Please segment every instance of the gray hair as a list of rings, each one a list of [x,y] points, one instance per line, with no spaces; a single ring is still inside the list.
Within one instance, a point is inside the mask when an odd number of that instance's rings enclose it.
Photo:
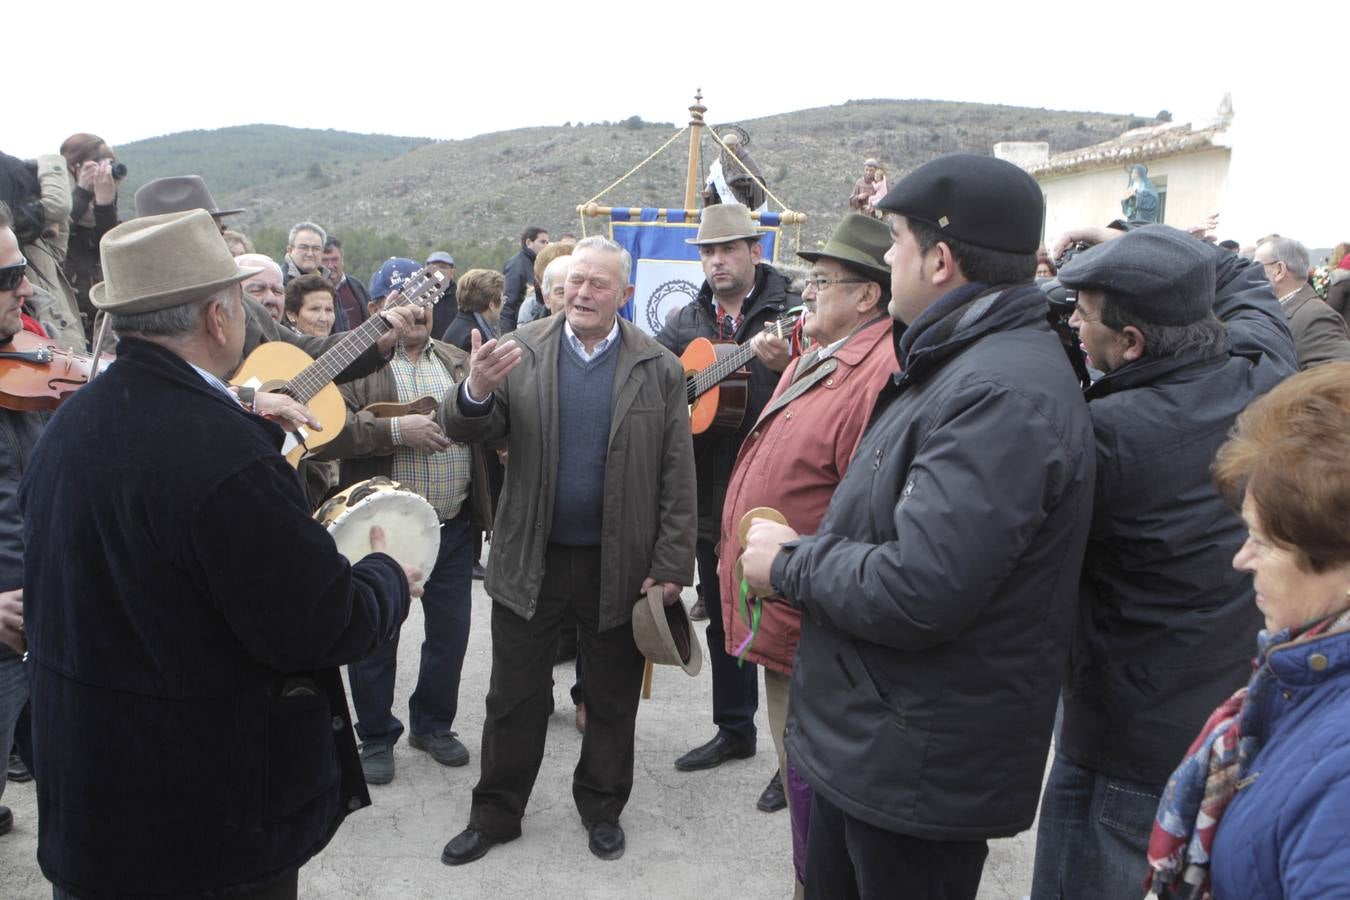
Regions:
[[[564,255],[556,258],[550,262],[544,270],[541,287],[545,296],[549,293],[557,280],[566,278],[566,274],[570,265],[570,255]]]
[[[1310,256],[1305,246],[1297,240],[1283,237],[1276,237],[1266,242],[1271,246],[1272,262],[1282,262],[1296,280],[1302,281],[1307,279],[1310,269]]]
[[[132,334],[165,338],[185,337],[195,331],[207,307],[215,300],[229,307],[230,298],[241,292],[238,283],[229,286],[204,299],[150,312],[129,314],[111,313],[111,328],[120,335]]]
[[[582,239],[574,248],[572,254],[574,256],[583,250],[602,250],[620,255],[620,291],[628,288],[632,265],[631,254],[619,244],[601,235],[594,235]]]
[[[1101,324],[1115,331],[1123,331],[1126,326],[1132,326],[1139,330],[1144,340],[1143,359],[1161,359],[1178,357],[1194,353],[1206,358],[1226,353],[1230,346],[1226,327],[1211,310],[1200,320],[1184,325],[1161,325],[1143,320],[1129,314],[1111,294],[1107,293],[1103,300],[1100,316]]]
[[[319,243],[321,246],[327,243],[327,233],[322,227],[315,223],[307,221],[303,221],[293,226],[289,232],[287,246],[294,246],[296,238],[301,231],[311,231],[315,233],[319,236]]]

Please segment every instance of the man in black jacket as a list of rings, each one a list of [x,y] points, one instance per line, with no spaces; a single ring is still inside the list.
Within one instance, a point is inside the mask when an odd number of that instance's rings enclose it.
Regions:
[[[110,231],[101,245],[107,280],[91,291],[91,302],[111,315],[120,339],[116,363],[64,403],[40,438],[20,487],[25,553],[24,602],[32,697],[32,741],[39,814],[38,862],[58,889],[74,896],[295,896],[298,867],[325,846],[347,814],[369,804],[338,666],[361,658],[391,638],[404,619],[419,575],[378,551],[350,564],[313,518],[295,472],[281,455],[282,429],[245,409],[221,381],[239,357],[247,326],[239,282],[256,270],[238,268],[205,210],[135,219]],[[384,543],[373,528],[372,549]]]
[[[1090,419],[1075,376],[1046,320],[1046,298],[1033,283],[1043,210],[1041,191],[1031,176],[1005,161],[957,153],[920,166],[876,205],[896,214],[891,224],[892,314],[902,374],[883,390],[859,447],[815,536],[765,521],[754,523],[742,561],[750,585],[771,588],[804,613],[787,725],[787,756],[814,789],[806,862],[807,897],[889,896],[902,884],[907,896],[975,898],[990,838],[1011,836],[1032,825],[1044,769],[1091,511],[1094,462]]]
[[[500,329],[502,335],[515,330],[519,311],[527,290],[533,287],[536,297],[542,296],[535,279],[534,264],[537,253],[550,243],[549,233],[540,226],[529,226],[520,237],[521,250],[507,261],[502,270],[505,280],[505,298],[501,314]]]
[[[1232,569],[1232,559],[1246,538],[1246,529],[1212,485],[1210,465],[1243,408],[1297,369],[1294,348],[1279,302],[1259,266],[1174,229],[1154,223],[1128,232],[1102,230],[1108,241],[1076,257],[1058,272],[1061,283],[1078,292],[1073,324],[1093,368],[1106,373],[1086,390],[1095,433],[1097,470],[1093,517],[1081,580],[1078,622],[1063,699],[1064,715],[1054,763],[1042,800],[1032,892],[1033,900],[1138,900],[1151,827],[1166,780],[1213,709],[1249,680],[1251,645],[1262,623],[1249,574]]]
[[[717,569],[717,555],[723,504],[738,449],[771,396],[789,360],[788,341],[766,334],[764,328],[800,302],[800,295],[790,292],[788,280],[763,260],[762,238],[747,208],[736,203],[705,207],[697,236],[688,242],[698,246],[706,281],[695,299],[672,315],[655,339],[677,356],[697,337],[718,341],[753,342],[756,355],[750,362],[747,406],[741,423],[734,431],[716,434],[708,432],[695,438],[698,508],[697,566],[708,620],[707,639],[713,683],[713,720],[718,729],[712,740],[684,754],[674,765],[684,771],[712,768],[734,758],[749,758],[756,751],[757,666],[740,666],[726,648]],[[771,805],[781,809],[780,789],[771,784]]]

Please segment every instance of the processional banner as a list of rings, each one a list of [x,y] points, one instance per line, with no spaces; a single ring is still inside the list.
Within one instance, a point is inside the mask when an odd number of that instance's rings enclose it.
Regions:
[[[629,251],[634,261],[632,279],[636,292],[620,313],[651,335],[659,332],[670,314],[695,299],[704,280],[697,246],[685,242],[697,236],[697,221],[687,221],[683,210],[666,210],[663,221],[658,208],[643,208],[635,218],[628,209],[615,209],[611,212],[610,237]],[[781,228],[778,213],[765,212],[759,217],[764,260],[776,263],[777,241]]]

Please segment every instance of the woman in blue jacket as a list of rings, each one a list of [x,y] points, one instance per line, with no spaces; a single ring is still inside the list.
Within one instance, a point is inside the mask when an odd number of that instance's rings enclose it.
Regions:
[[[1154,889],[1161,897],[1268,898],[1350,898],[1350,699],[1350,533],[1344,525],[1350,505],[1350,362],[1322,365],[1284,381],[1240,416],[1235,436],[1219,451],[1214,475],[1221,491],[1241,512],[1250,536],[1233,561],[1236,568],[1253,573],[1257,605],[1266,619],[1250,684],[1216,709],[1171,779],[1161,802],[1149,849]]]

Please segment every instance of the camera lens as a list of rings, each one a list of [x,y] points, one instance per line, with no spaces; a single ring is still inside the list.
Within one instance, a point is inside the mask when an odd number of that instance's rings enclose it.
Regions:
[[[119,161],[114,161],[111,166],[111,173],[114,179],[120,180],[126,176],[128,170],[126,165]]]

